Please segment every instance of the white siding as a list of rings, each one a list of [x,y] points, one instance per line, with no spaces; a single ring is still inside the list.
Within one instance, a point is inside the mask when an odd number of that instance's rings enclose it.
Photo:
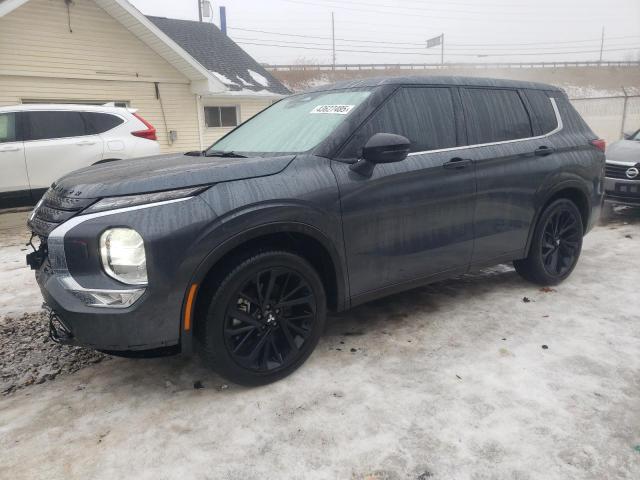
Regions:
[[[7,75],[57,77],[141,81],[164,81],[189,83],[188,79],[91,0],[74,0],[69,9],[69,16],[64,0],[32,0],[0,19],[0,73]]]

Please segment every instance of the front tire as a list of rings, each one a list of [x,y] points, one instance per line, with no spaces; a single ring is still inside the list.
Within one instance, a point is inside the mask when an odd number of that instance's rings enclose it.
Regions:
[[[283,251],[270,251],[257,254],[245,260],[236,267],[222,280],[211,300],[203,328],[200,332],[203,356],[206,362],[223,376],[233,382],[244,385],[261,385],[276,381],[290,374],[305,362],[314,349],[324,329],[326,314],[326,296],[322,282],[317,272],[306,260],[295,254]]]
[[[569,276],[575,267],[580,256],[584,231],[581,214],[575,204],[567,199],[558,199],[551,203],[543,212],[536,225],[529,254],[525,259],[517,260],[513,262],[516,271],[527,280],[542,285],[555,285],[561,282]]]

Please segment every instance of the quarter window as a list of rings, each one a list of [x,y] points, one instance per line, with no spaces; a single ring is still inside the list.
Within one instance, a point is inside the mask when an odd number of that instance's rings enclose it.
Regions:
[[[411,140],[411,152],[426,151],[453,147],[457,146],[456,133],[456,126],[453,99],[449,88],[433,87],[406,87],[399,90],[375,113],[355,135],[343,152],[342,158],[352,158],[360,156],[360,150],[371,136],[377,133],[390,133],[402,135]]]
[[[557,128],[558,124],[555,112],[550,100],[546,92],[539,90],[526,90],[525,93],[531,107],[532,111],[536,118],[538,125],[540,128],[540,134],[546,134]]]
[[[17,140],[16,133],[16,115],[13,113],[2,113],[0,116],[0,143],[13,142]]]
[[[27,113],[28,123],[28,140],[37,140],[63,138],[81,136],[89,134],[83,118],[80,112],[70,111],[33,111]]]
[[[532,131],[530,119],[518,92],[514,90],[466,88],[461,90],[464,105],[468,136],[470,144],[483,144],[532,137]]]
[[[237,126],[238,122],[237,115],[237,107],[204,107],[206,126],[214,128],[221,127],[232,127]]]
[[[87,124],[88,128],[92,134],[99,134],[111,130],[124,122],[124,120],[116,115],[94,112],[83,112],[82,114]]]

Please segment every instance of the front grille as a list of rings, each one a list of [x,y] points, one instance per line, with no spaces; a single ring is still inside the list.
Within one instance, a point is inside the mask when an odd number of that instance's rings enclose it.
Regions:
[[[94,199],[90,199],[70,197],[64,197],[57,194],[52,188],[47,191],[38,205],[34,213],[27,222],[29,227],[33,232],[41,237],[47,237],[53,229],[69,219],[88,206],[93,203]]]
[[[605,176],[611,178],[630,180],[627,176],[626,173],[630,166],[617,165],[613,164],[608,164],[607,162],[605,172]],[[633,179],[636,180],[640,180],[640,176],[638,176]]]

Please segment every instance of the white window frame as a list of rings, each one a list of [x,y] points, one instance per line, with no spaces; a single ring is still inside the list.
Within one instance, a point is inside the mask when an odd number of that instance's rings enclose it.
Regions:
[[[203,119],[205,128],[210,129],[225,129],[234,128],[240,125],[240,105],[228,105],[219,104],[217,105],[203,105]],[[236,121],[235,125],[231,126],[222,126],[221,111],[222,108],[234,108],[236,115]],[[219,116],[220,126],[211,126],[207,125],[207,118],[206,109],[209,108],[219,108]]]

